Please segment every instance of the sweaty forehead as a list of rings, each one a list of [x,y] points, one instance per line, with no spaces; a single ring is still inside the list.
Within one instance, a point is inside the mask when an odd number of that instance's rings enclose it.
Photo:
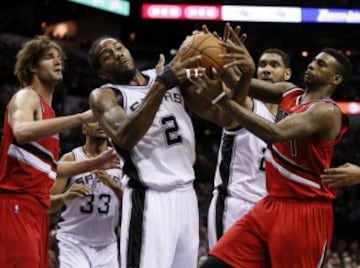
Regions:
[[[265,53],[260,57],[259,62],[266,61],[276,61],[281,63],[283,62],[282,58],[279,54],[275,53]]]
[[[98,44],[96,48],[96,54],[101,54],[102,51],[108,47],[113,45],[117,43],[119,43],[119,41],[113,38],[105,38],[101,40]]]
[[[105,38],[99,42],[99,47],[102,47],[109,43],[114,43],[118,42],[116,39],[112,38]]]
[[[328,63],[335,63],[337,62],[336,58],[335,58],[331,55],[325,52],[321,52],[314,58],[319,59],[320,59]]]

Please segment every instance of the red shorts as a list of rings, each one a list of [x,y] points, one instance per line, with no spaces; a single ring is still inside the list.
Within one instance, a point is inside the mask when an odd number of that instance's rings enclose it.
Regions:
[[[48,257],[49,233],[47,209],[43,206],[33,197],[27,195],[0,193],[0,267],[33,268],[47,268],[49,262]]]
[[[225,262],[235,268],[251,268],[270,267],[274,268],[291,267],[303,268],[316,267],[321,267],[331,243],[333,230],[333,210],[331,201],[323,201],[309,200],[305,201],[277,198],[268,196],[258,202],[255,206],[249,213],[239,220],[228,230],[211,250],[209,254],[214,256]]]

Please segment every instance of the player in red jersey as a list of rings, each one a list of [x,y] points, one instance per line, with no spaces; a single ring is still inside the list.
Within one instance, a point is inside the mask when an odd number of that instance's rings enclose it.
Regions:
[[[26,42],[18,53],[14,72],[22,87],[11,99],[6,109],[4,118],[3,133],[0,150],[0,267],[33,268],[39,268],[48,267],[48,220],[47,209],[50,203],[50,189],[56,177],[57,173],[61,176],[69,176],[96,168],[106,168],[117,165],[116,154],[110,150],[93,160],[80,162],[57,162],[59,151],[59,139],[57,133],[87,122],[93,121],[93,114],[89,111],[73,115],[54,118],[55,116],[51,104],[55,86],[62,81],[65,55],[59,45],[45,36],[39,36]]]
[[[335,49],[326,48],[317,54],[308,66],[304,76],[305,90],[287,82],[271,84],[255,79],[251,81],[251,95],[268,102],[279,103],[279,110],[275,124],[256,115],[224,95],[220,86],[212,87],[210,85],[222,85],[207,81],[208,77],[197,78],[195,82],[204,98],[216,100],[216,104],[230,113],[246,128],[268,144],[266,168],[267,187],[269,195],[258,202],[252,210],[240,220],[236,222],[211,250],[208,259],[202,268],[241,267],[323,267],[326,253],[331,243],[333,230],[333,218],[332,201],[336,196],[335,190],[322,183],[320,176],[324,169],[329,167],[334,147],[348,127],[347,119],[330,97],[336,88],[340,86],[351,73],[351,64],[347,57]],[[245,45],[224,44],[229,53],[224,56],[235,64],[241,66],[242,62],[249,61]]]

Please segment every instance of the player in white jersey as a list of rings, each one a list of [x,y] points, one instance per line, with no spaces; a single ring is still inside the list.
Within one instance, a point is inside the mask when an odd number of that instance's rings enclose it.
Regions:
[[[119,250],[117,234],[117,230],[119,222],[122,193],[121,185],[122,173],[122,169],[109,169],[107,170],[96,170],[92,172],[83,173],[72,177],[63,177],[57,178],[55,183],[52,188],[52,201],[51,210],[56,210],[65,205],[65,207],[61,214],[56,231],[56,238],[58,242],[60,268],[90,268],[95,267],[114,268],[119,267]],[[76,161],[88,159],[96,156],[109,148],[107,142],[107,136],[98,123],[88,123],[83,126],[83,132],[86,136],[86,140],[85,145],[74,149],[61,158],[65,161]]]
[[[89,53],[89,62],[100,78],[104,79],[111,83],[94,90],[90,93],[90,105],[94,114],[113,141],[117,150],[124,159],[124,172],[129,178],[129,182],[124,188],[121,236],[121,267],[196,268],[199,243],[199,219],[197,198],[193,188],[195,152],[194,132],[191,120],[185,110],[185,104],[193,111],[218,123],[226,123],[225,113],[197,96],[196,91],[189,91],[190,87],[180,90],[179,86],[191,79],[205,74],[203,68],[184,69],[187,65],[196,62],[199,58],[198,56],[184,60],[180,58],[181,50],[167,66],[158,75],[155,70],[140,71],[136,69],[135,62],[127,48],[117,38],[101,37],[93,43]],[[207,109],[211,106],[212,110]]]
[[[265,182],[264,154],[267,146],[264,141],[258,138],[239,124],[235,124],[228,128],[223,128],[222,138],[219,151],[217,168],[215,173],[213,197],[209,208],[208,217],[208,231],[209,249],[213,246],[228,228],[237,220],[245,215],[254,205],[258,201],[267,194]],[[266,80],[273,83],[290,79],[291,74],[290,63],[288,55],[283,51],[279,49],[271,48],[262,52],[258,61],[257,76],[259,79]],[[277,109],[277,105],[264,103],[248,96],[245,103],[247,108],[252,110],[255,113],[269,120],[274,121]]]

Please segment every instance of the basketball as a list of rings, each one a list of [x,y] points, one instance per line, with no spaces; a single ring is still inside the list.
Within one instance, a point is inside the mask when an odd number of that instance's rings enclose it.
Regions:
[[[226,53],[226,49],[220,44],[220,40],[210,33],[205,33],[201,32],[190,36],[184,41],[181,47],[181,57],[183,60],[197,55],[201,54],[202,56],[199,62],[195,63],[194,66],[200,66],[209,69],[213,67],[222,74],[223,69],[222,67],[225,62],[225,60],[218,56],[222,54]],[[193,67],[192,65],[188,67]]]

